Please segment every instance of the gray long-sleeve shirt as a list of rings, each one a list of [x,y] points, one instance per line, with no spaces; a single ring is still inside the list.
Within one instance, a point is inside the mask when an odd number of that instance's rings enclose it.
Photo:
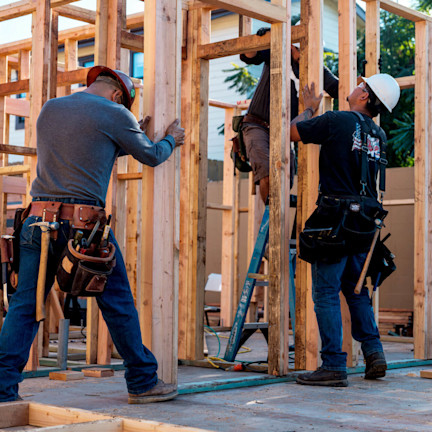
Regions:
[[[100,204],[104,203],[112,169],[115,161],[119,154],[129,154],[142,163],[151,166],[155,166],[165,161],[171,154],[175,146],[174,138],[169,135],[157,143],[152,142],[141,130],[134,116],[122,105],[110,101],[103,97],[84,92],[80,92],[68,96],[49,100],[44,106],[37,121],[37,175],[30,192],[33,197],[60,198],[72,198],[84,200],[95,200]]]

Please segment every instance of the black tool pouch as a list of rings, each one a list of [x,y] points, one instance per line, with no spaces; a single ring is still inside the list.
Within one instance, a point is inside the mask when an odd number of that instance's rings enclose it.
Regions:
[[[377,228],[375,221],[376,219],[383,220],[388,212],[382,208],[380,203],[373,199],[363,198],[364,199],[347,201],[346,205],[347,215],[342,225],[342,231],[347,247],[347,254],[351,255],[368,251],[370,247]]]
[[[115,265],[115,247],[112,243],[108,243],[109,255],[103,258],[81,254],[73,248],[73,239],[70,239],[60,261],[57,271],[56,278],[60,289],[75,296],[83,296],[87,297],[100,295],[104,290],[109,276],[112,272],[112,270]]]
[[[344,239],[341,234],[341,229],[346,215],[341,200],[327,197],[320,197],[318,206],[306,222],[304,229],[300,234],[299,239],[299,257],[307,262],[312,263],[318,259],[330,262],[338,262],[344,253],[346,244]]]
[[[390,234],[387,234],[384,239],[378,239],[374,249],[370,264],[368,268],[367,277],[371,277],[371,282],[373,286],[380,286],[384,280],[392,274],[396,270],[396,266],[394,260],[395,256],[390,250],[384,243],[390,236]]]
[[[318,207],[307,221],[299,239],[300,250],[299,257],[308,262],[312,263],[318,260],[329,262],[338,262],[343,256],[366,252],[369,250],[377,227],[375,219],[383,220],[387,213],[375,199],[359,197],[346,197],[320,196],[318,200]]]

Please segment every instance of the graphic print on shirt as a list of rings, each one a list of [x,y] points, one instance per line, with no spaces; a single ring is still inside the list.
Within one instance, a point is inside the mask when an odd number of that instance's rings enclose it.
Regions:
[[[371,136],[367,133],[367,138],[368,158],[377,161],[380,159],[380,146],[379,139]],[[353,134],[353,142],[352,151],[356,150],[361,152],[362,144],[362,135],[360,123],[356,123],[356,129]]]

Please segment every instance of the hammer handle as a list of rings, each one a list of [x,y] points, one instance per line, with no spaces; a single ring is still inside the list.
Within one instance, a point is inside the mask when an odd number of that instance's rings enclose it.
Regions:
[[[48,252],[50,240],[50,231],[42,229],[41,238],[41,250],[39,270],[37,285],[36,296],[36,321],[40,322],[46,318],[45,307],[45,294],[46,276],[48,256]]]
[[[0,245],[1,259],[1,263],[9,263],[9,258],[8,241],[4,238],[0,238]]]
[[[365,261],[363,268],[356,286],[354,290],[355,294],[360,294],[370,263],[376,243],[379,235],[380,229],[376,229],[371,246]]]

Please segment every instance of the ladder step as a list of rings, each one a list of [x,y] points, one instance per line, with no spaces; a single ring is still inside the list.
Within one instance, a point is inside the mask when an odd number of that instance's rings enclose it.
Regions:
[[[268,328],[268,322],[256,322],[254,323],[245,323],[243,329],[246,330],[266,329]]]

